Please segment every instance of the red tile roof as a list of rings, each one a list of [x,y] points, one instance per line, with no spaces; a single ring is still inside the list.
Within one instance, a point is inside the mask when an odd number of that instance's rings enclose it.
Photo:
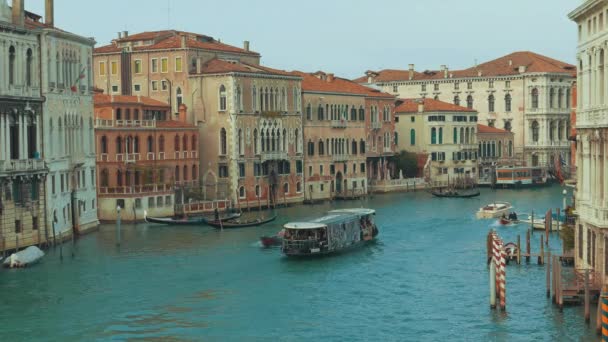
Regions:
[[[313,74],[298,71],[294,71],[293,74],[303,77],[302,86],[302,90],[312,92],[321,92],[359,95],[369,97],[375,97],[394,98],[394,95],[378,91],[378,90],[358,84],[350,80],[333,76],[333,74],[327,74],[323,72],[317,72]]]
[[[297,76],[292,73],[282,70],[275,69],[259,65],[254,65],[241,62],[233,62],[217,59],[212,59],[203,64],[201,70],[201,74],[208,74],[229,73],[233,72],[248,73],[264,74],[288,76]]]
[[[563,62],[529,51],[520,51],[489,61],[467,69],[459,70],[447,70],[448,76],[452,74],[452,78],[479,77],[481,72],[481,77],[519,75],[519,66],[525,66],[528,73],[561,73],[576,76],[576,69],[574,65]],[[376,73],[375,82],[379,82],[402,81],[409,80],[409,70],[404,70],[386,69]],[[445,79],[444,71],[438,70],[429,70],[422,72],[414,72],[412,80],[422,80]],[[368,80],[367,75],[353,80],[359,83],[367,83]]]
[[[480,124],[479,125],[478,123],[477,128],[478,133],[492,133],[509,134],[513,134],[512,132],[505,130]]]
[[[145,106],[160,107],[164,107],[169,108],[169,105],[163,102],[155,100],[151,98],[143,96],[137,97],[139,96],[114,95],[100,94],[94,94],[94,105],[96,106],[106,104],[120,103],[123,104],[140,104]]]
[[[404,101],[395,108],[395,113],[418,113],[420,104],[424,105],[423,111],[424,113],[435,112],[461,112],[476,113],[476,110],[433,99],[425,98],[427,99],[401,99],[397,101]]]
[[[115,53],[123,51],[118,43],[123,43],[141,41],[147,42],[152,41],[152,44],[144,45],[132,45],[132,51],[141,51],[171,49],[177,49],[182,47],[182,36],[186,36],[186,47],[192,49],[198,49],[214,51],[229,52],[259,56],[259,53],[252,51],[248,51],[244,49],[230,45],[222,43],[208,36],[186,32],[172,30],[145,32],[128,36],[128,37],[115,40],[111,44],[99,47],[94,50],[94,54],[107,53]]]

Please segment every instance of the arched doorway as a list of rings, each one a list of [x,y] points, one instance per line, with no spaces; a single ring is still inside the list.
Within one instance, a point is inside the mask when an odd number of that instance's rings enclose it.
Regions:
[[[341,194],[342,193],[343,185],[343,177],[342,172],[338,172],[337,171],[335,184],[336,188],[336,192],[337,194]]]

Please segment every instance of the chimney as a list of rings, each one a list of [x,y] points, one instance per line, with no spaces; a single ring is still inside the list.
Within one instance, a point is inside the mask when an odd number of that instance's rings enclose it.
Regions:
[[[126,38],[129,36],[129,32],[125,30],[124,32],[123,30],[123,37]]]
[[[181,48],[184,49],[187,47],[186,44],[186,35],[181,35]]]
[[[54,25],[54,0],[45,0],[45,22],[48,26],[53,27]]]
[[[179,114],[177,115],[179,116],[178,120],[182,122],[186,122],[187,107],[186,105],[182,103],[179,107],[178,110]]]
[[[243,46],[243,47],[245,51],[250,51],[250,42],[248,41],[244,41]]]
[[[328,73],[327,76],[326,80],[328,81],[326,82],[333,82],[334,78],[334,74],[332,73]]]
[[[118,39],[121,39],[122,37],[122,33],[120,32],[117,33]]]
[[[478,77],[481,77],[483,73],[482,74],[482,70],[478,70]]]
[[[12,3],[12,23],[17,26],[23,27],[24,25],[25,16],[24,7],[24,0],[13,0]]]
[[[201,58],[197,58],[196,63],[196,74],[200,74],[202,71],[202,60]]]
[[[418,113],[423,113],[424,111],[424,102],[422,101],[418,103]]]
[[[409,80],[412,80],[414,77],[414,64],[409,64]]]
[[[514,65],[513,64],[512,60],[510,60],[508,61],[509,65],[510,66]]]
[[[444,77],[444,78],[448,78],[448,70],[447,65],[441,65],[441,70],[443,71]]]

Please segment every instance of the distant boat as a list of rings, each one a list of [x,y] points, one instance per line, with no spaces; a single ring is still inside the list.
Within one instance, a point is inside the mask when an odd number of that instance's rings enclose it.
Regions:
[[[476,215],[478,219],[483,219],[500,218],[504,213],[505,217],[513,209],[512,205],[508,202],[494,202],[482,207],[478,210]]]
[[[375,213],[374,209],[346,209],[330,211],[325,216],[306,222],[296,222],[288,223],[284,225],[285,232],[282,247],[282,251],[286,256],[293,257],[306,257],[329,254],[363,245],[368,242],[373,241],[378,234],[378,230],[373,220]]]
[[[207,220],[206,224],[219,229],[243,228],[248,227],[259,226],[273,221],[277,218],[277,214],[267,218],[257,218],[243,221],[235,220],[228,221],[224,222],[224,221],[221,222],[217,220]]]
[[[480,191],[476,189],[465,189],[461,190],[453,189],[454,190],[449,190],[445,191],[439,190],[440,191],[434,190],[430,192],[436,197],[445,198],[469,198],[476,197],[480,195]]]
[[[146,216],[148,212],[144,211],[144,221],[151,223],[163,224],[174,225],[200,225],[207,224],[211,219],[201,216],[180,218],[158,218]],[[219,218],[223,222],[231,220],[238,218],[242,215],[240,212],[231,213]]]

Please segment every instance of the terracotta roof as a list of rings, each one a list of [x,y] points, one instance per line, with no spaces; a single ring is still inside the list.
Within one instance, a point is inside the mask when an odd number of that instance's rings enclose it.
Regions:
[[[492,133],[509,134],[513,134],[512,132],[505,130],[480,124],[477,124],[477,129],[478,133]]]
[[[143,45],[132,45],[132,51],[162,50],[165,49],[177,49],[182,47],[182,36],[186,36],[186,47],[192,49],[199,49],[224,52],[231,52],[259,56],[259,52],[249,51],[238,47],[222,43],[208,36],[187,32],[171,30],[164,31],[144,32],[128,36],[128,37],[115,40],[111,44],[98,47],[94,50],[94,53],[110,53],[121,52],[122,50],[118,43],[123,43],[139,41],[153,41],[153,44]]]
[[[364,86],[350,80],[333,76],[333,74],[327,74],[323,72],[310,73],[306,73],[298,71],[294,71],[293,74],[303,77],[302,86],[302,90],[312,92],[342,93],[358,95],[369,97],[379,97],[394,98],[394,95],[388,94],[372,88]]]
[[[212,59],[203,64],[201,70],[201,74],[211,74],[226,73],[237,72],[246,73],[267,74],[272,75],[293,76],[297,76],[292,73],[282,70],[274,69],[266,67],[259,65],[255,65],[239,62],[233,62],[217,59]]]
[[[436,112],[461,112],[476,113],[477,111],[473,109],[468,108],[437,100],[427,98],[425,99],[401,99],[397,101],[404,101],[395,108],[395,113],[419,113],[419,104],[424,104],[423,113]]]
[[[139,97],[137,96],[115,95],[99,94],[94,94],[94,105],[98,105],[114,103],[129,104],[140,104],[146,106],[161,107],[165,107],[169,108],[169,105],[165,103],[148,97],[142,96]]]
[[[529,51],[522,51],[512,53],[467,69],[459,70],[447,70],[448,77],[455,78],[477,77],[502,76],[516,75],[520,74],[519,67],[524,65],[526,73],[535,73],[539,72],[554,73],[563,73],[576,77],[576,66],[563,62]],[[405,81],[409,80],[409,70],[385,69],[376,73],[375,82]],[[427,70],[422,72],[414,71],[413,80],[422,80],[445,79],[445,73],[441,70]],[[364,76],[353,80],[359,83],[367,83],[368,77]]]

